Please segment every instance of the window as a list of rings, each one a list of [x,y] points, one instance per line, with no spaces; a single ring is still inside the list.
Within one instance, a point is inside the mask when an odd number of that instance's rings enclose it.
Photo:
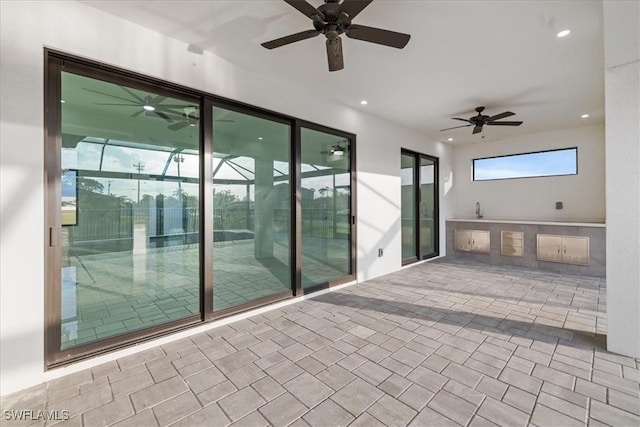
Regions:
[[[473,159],[473,181],[479,181],[518,178],[540,177],[570,175],[577,175],[577,148],[571,148],[494,157],[477,159]]]

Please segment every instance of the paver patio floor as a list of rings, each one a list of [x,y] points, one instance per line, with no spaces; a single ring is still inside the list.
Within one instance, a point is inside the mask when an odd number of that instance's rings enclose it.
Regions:
[[[406,426],[583,426],[640,426],[640,360],[606,352],[605,279],[564,275],[521,268],[492,266],[444,259],[430,262],[300,302],[82,371],[2,398],[3,425],[29,425],[34,422],[8,422],[5,410],[67,410],[71,418],[60,425],[179,426],[288,426]]]

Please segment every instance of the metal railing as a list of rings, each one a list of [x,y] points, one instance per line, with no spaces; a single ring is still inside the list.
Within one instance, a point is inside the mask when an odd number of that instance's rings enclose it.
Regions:
[[[74,243],[104,240],[129,239],[133,237],[134,224],[144,224],[149,238],[199,233],[200,229],[199,208],[170,208],[142,209],[127,207],[120,209],[79,209],[77,225],[69,227]],[[349,239],[349,215],[335,213],[332,209],[302,208],[302,234],[307,236],[330,239]],[[255,231],[256,218],[254,209],[215,209],[214,214],[214,230],[244,230]],[[287,233],[290,228],[290,209],[274,209],[273,226],[276,231]]]

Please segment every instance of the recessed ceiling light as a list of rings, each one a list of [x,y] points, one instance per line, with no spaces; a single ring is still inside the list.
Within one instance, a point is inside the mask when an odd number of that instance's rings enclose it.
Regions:
[[[367,105],[368,103],[368,101],[367,100],[363,100],[359,103],[361,103],[361,105]]]
[[[67,102],[64,100],[59,101],[63,104]]]
[[[189,126],[194,127],[196,126],[194,125],[196,124],[192,123],[190,124],[189,125]]]
[[[589,114],[583,114],[582,113],[581,118],[585,119],[583,118],[588,118],[589,116]]]
[[[263,137],[258,137],[259,140],[263,140]]]
[[[565,37],[569,35],[571,31],[567,29],[566,29],[557,33],[557,37],[560,38],[561,38]]]
[[[448,138],[448,140],[449,142],[453,141],[453,138]]]
[[[146,104],[148,105],[143,105],[143,109],[147,111],[154,111],[155,109],[155,107],[151,105]]]

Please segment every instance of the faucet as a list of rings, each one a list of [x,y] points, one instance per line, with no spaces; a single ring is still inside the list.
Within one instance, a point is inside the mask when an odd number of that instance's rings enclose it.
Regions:
[[[477,219],[479,219],[483,218],[483,215],[481,215],[480,204],[480,202],[476,202],[476,212],[475,212]]]

